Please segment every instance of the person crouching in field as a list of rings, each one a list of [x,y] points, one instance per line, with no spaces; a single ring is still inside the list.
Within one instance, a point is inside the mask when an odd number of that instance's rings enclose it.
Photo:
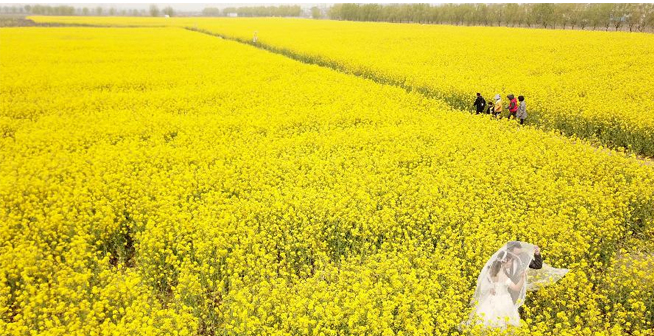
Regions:
[[[494,105],[493,100],[489,100],[487,103],[487,108],[485,113],[488,114],[492,115],[493,118],[495,115],[494,109]]]
[[[520,121],[521,126],[522,125],[527,116],[526,109],[526,104],[524,100],[524,95],[523,97],[522,95],[518,97],[519,104],[516,116]]]
[[[476,99],[473,105],[474,106],[476,107],[476,114],[484,113],[482,112],[484,111],[486,104],[486,100],[482,97],[480,93],[476,93]]]
[[[512,116],[514,120],[515,119],[517,118],[516,116],[518,108],[517,100],[516,100],[514,95],[512,94],[510,94],[506,97],[508,98],[510,102],[508,108],[509,111],[508,120],[512,120],[511,119]]]
[[[503,109],[501,98],[500,94],[496,94],[494,98],[495,98],[495,100],[493,112],[493,117],[501,119],[501,113]]]

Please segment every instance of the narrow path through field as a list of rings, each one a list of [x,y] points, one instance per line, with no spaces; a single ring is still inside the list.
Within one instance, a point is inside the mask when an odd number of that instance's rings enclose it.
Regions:
[[[423,83],[419,85],[411,82],[410,78],[402,79],[393,78],[371,68],[366,64],[359,64],[354,67],[345,65],[323,55],[302,53],[290,48],[277,46],[260,41],[254,42],[248,37],[239,37],[199,28],[195,26],[167,24],[163,26],[155,25],[151,26],[139,24],[133,25],[118,25],[109,23],[101,24],[92,24],[58,23],[57,26],[92,27],[111,27],[134,28],[141,27],[145,28],[162,27],[179,28],[245,44],[264,50],[279,54],[304,63],[326,67],[333,70],[371,80],[377,83],[395,86],[409,92],[419,93],[427,98],[442,100],[453,108],[459,110],[472,112],[472,98],[468,93],[454,92],[440,92]],[[556,131],[565,137],[575,137],[584,139],[595,147],[605,147],[626,152],[638,159],[654,163],[654,150],[651,145],[652,139],[649,132],[631,131],[611,120],[599,122],[586,122],[581,124],[568,120],[550,120],[543,117],[541,122],[541,116],[549,116],[541,111],[530,109],[527,121],[528,125],[547,131]]]
[[[332,70],[374,81],[379,84],[396,86],[403,89],[409,93],[413,92],[418,93],[429,99],[436,99],[444,101],[454,109],[471,112],[471,104],[464,104],[470,98],[455,94],[444,94],[423,86],[410,85],[403,81],[384,76],[370,69],[351,69],[331,59],[317,55],[307,55],[285,48],[275,46],[260,42],[254,42],[248,39],[236,37],[188,26],[176,26],[179,28],[253,46],[253,47],[281,55],[300,62],[328,68]],[[98,28],[158,28],[166,26],[112,25],[80,24],[62,23],[60,24],[48,24],[43,26],[64,26]],[[588,143],[599,151],[605,152],[610,155],[618,146],[610,143],[601,143],[600,141],[581,137]],[[626,150],[630,155],[647,166],[654,167],[654,158],[634,151]],[[531,122],[529,126],[536,127],[545,130],[552,130],[559,131],[562,136],[569,136],[559,129],[546,127],[536,122]],[[530,120],[539,114],[532,111]]]
[[[263,43],[230,36],[218,33],[191,27],[184,27],[184,29],[209,35],[224,39],[241,43],[281,55],[306,64],[311,64],[329,68],[335,71],[360,77],[371,80],[377,83],[399,87],[408,92],[416,92],[424,96],[429,99],[438,99],[444,101],[453,108],[464,111],[468,110],[470,106],[462,106],[461,102],[466,100],[454,95],[447,96],[424,87],[417,87],[408,85],[404,82],[391,79],[377,74],[372,71],[358,71],[349,69],[335,61],[320,57],[304,55],[288,49],[274,46]],[[649,157],[633,153],[635,158],[647,166],[654,166],[654,158]],[[589,139],[585,140],[599,151],[604,152],[608,155],[612,154],[613,150],[603,147],[599,144],[592,143]],[[531,126],[537,127],[541,126],[532,124]]]

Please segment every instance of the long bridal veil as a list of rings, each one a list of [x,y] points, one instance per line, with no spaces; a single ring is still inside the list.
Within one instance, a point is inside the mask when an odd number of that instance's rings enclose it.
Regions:
[[[553,284],[559,280],[568,273],[569,269],[557,268],[551,267],[550,265],[543,263],[542,269],[529,269],[527,273],[527,285],[526,287],[527,291],[536,291],[543,287]]]
[[[527,272],[525,282],[518,290],[511,293],[514,306],[516,310],[525,302],[526,292],[537,290],[542,287],[552,284],[561,279],[568,271],[567,269],[558,269],[544,263],[541,269],[530,269],[529,266],[534,259],[535,245],[523,242],[511,241],[504,245],[489,258],[480,272],[477,281],[477,286],[473,297],[472,304],[474,308],[472,313],[468,322],[474,324],[474,320],[479,318],[476,315],[476,309],[479,304],[495,294],[494,284],[490,273],[494,263],[503,263],[508,261],[510,265],[507,271],[509,277],[513,282],[517,283],[523,272]]]
[[[493,263],[497,261],[502,262],[508,258],[513,258],[511,273],[517,277],[523,272],[527,270],[529,265],[534,257],[534,245],[522,242],[510,242],[505,244],[488,259],[481,271],[477,280],[477,286],[473,298],[473,305],[476,305],[492,294],[493,283],[491,279],[490,273]],[[513,295],[514,302],[517,308],[523,304],[526,294],[526,286],[522,286],[520,290]]]

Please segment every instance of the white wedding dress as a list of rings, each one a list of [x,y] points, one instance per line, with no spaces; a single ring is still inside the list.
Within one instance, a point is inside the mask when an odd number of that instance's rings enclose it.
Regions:
[[[563,277],[569,271],[565,269],[557,269],[543,263],[541,269],[536,270],[528,268],[534,257],[535,246],[526,242],[510,241],[504,245],[490,257],[480,272],[477,282],[477,287],[471,301],[473,308],[467,321],[462,321],[461,330],[480,325],[492,329],[504,329],[508,327],[520,325],[520,317],[518,309],[525,301],[527,290],[537,290],[541,287],[551,285]],[[521,284],[517,286],[511,279],[518,279],[520,274],[526,274],[524,280],[520,280]],[[497,276],[490,276],[494,272]],[[494,266],[496,271],[491,272]]]
[[[515,305],[509,292],[508,289],[512,282],[508,277],[506,280],[492,283],[489,292],[492,290],[494,294],[486,294],[483,299],[478,305],[475,312],[477,321],[487,327],[504,329],[507,325],[520,326],[520,318],[517,305]]]

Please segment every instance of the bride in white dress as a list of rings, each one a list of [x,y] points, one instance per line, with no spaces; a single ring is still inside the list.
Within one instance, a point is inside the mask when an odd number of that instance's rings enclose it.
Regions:
[[[520,326],[519,307],[524,303],[527,290],[537,290],[541,287],[553,284],[563,277],[569,271],[565,269],[558,269],[541,262],[538,269],[530,269],[532,262],[535,258],[536,246],[525,242],[509,241],[491,256],[481,271],[477,281],[477,285],[472,302],[474,308],[468,320],[462,324],[462,328],[477,326],[484,328],[501,329]]]
[[[507,325],[520,326],[520,318],[518,310],[519,305],[513,302],[509,289],[519,293],[524,286],[526,277],[526,270],[522,270],[516,283],[509,276],[511,269],[514,265],[515,257],[510,253],[505,250],[500,252],[491,265],[485,280],[483,288],[484,292],[480,299],[475,311],[475,317],[479,323],[483,324],[488,327],[505,329]]]

